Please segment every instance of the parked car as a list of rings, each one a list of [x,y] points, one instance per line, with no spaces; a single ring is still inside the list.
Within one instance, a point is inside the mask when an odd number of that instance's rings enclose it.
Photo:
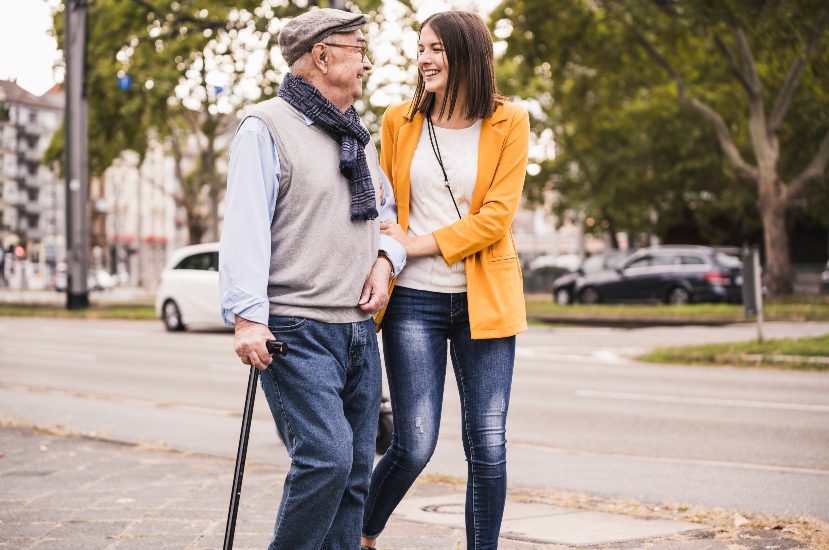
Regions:
[[[118,282],[117,278],[104,269],[99,269],[89,268],[87,272],[87,289],[90,291],[101,291],[110,289],[117,286]],[[54,287],[56,291],[63,292],[67,291],[68,277],[67,263],[63,262],[59,262],[56,266],[54,281]]]
[[[560,277],[572,273],[564,268],[552,265],[532,269],[528,268],[524,269],[523,274],[523,285],[525,293],[544,293],[548,292],[554,282]]]
[[[742,264],[736,248],[718,248],[702,246],[677,246],[644,247],[626,259],[614,269],[599,271],[582,276],[576,282],[574,294],[581,303],[659,301],[672,304],[685,304],[695,302],[742,302]]]
[[[829,295],[829,260],[826,264],[826,269],[821,273],[820,280],[820,294]]]
[[[174,252],[162,272],[156,295],[155,308],[158,315],[168,331],[183,331],[190,324],[211,325],[222,325],[219,291],[218,268],[218,243],[206,243],[179,248]]]
[[[560,305],[568,305],[573,303],[575,298],[574,291],[577,280],[584,275],[602,270],[613,269],[628,255],[628,253],[616,250],[595,254],[585,259],[577,269],[576,271],[562,275],[555,279],[552,286],[552,292],[554,301]]]

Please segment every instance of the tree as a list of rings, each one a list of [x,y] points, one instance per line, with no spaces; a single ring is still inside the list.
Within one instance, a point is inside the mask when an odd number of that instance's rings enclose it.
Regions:
[[[193,3],[170,0],[97,0],[90,4],[88,55],[89,63],[87,84],[90,118],[90,175],[97,178],[125,148],[143,155],[151,135],[166,142],[173,159],[180,190],[173,196],[186,213],[191,242],[199,242],[208,231],[212,239],[218,239],[219,217],[218,208],[225,187],[220,160],[225,154],[221,137],[238,122],[237,113],[247,104],[276,95],[281,75],[288,70],[275,50],[277,34],[284,18],[296,16],[310,7],[333,5],[325,1],[275,3],[261,0],[243,0],[229,4],[220,0]],[[356,5],[371,17],[371,31],[380,32],[389,22],[383,13],[383,0],[361,0]],[[364,101],[357,106],[368,115],[369,127],[378,132],[380,106]],[[50,158],[62,159],[62,136],[59,132],[50,149]],[[55,31],[60,42],[63,36],[61,11],[56,12]],[[130,77],[132,84],[126,91],[116,86],[118,78]],[[403,13],[412,16],[412,6],[405,0]]]
[[[829,66],[826,48],[829,4],[815,0],[780,2],[771,0],[710,2],[670,0],[638,2],[567,0],[507,0],[495,14],[496,28],[509,18],[507,61],[517,79],[548,74],[550,101],[543,113],[556,128],[560,152],[572,160],[566,169],[582,173],[581,180],[590,180],[590,188],[602,189],[602,179],[610,173],[609,190],[616,191],[638,178],[648,182],[655,170],[690,162],[705,172],[711,178],[717,163],[709,143],[717,146],[723,162],[714,186],[702,186],[703,195],[727,188],[731,199],[743,204],[753,194],[763,231],[769,290],[773,294],[791,293],[791,269],[786,219],[804,195],[826,187],[825,167],[829,158],[829,114],[820,76]],[[632,136],[646,131],[652,143],[674,144],[670,149],[637,145]],[[548,166],[547,181],[568,177],[561,161]],[[606,144],[614,134],[621,135],[620,155],[613,155]],[[671,120],[684,121],[675,131],[657,134]],[[613,163],[620,159],[631,164],[627,177]],[[681,151],[683,128],[695,146]],[[629,118],[643,101],[648,103],[637,120]],[[684,201],[690,188],[686,179],[679,183]],[[671,99],[683,109],[671,113]],[[599,129],[587,138],[578,134]],[[643,157],[634,154],[638,147]]]

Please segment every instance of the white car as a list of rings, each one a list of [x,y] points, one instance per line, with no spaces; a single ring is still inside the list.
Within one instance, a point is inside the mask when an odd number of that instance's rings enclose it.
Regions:
[[[155,309],[168,331],[180,331],[191,325],[224,325],[221,315],[219,291],[218,257],[219,243],[205,243],[180,248],[174,252],[162,272],[156,296]]]

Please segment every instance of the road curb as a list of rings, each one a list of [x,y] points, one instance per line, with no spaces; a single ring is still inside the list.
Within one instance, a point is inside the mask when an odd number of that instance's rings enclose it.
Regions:
[[[723,326],[733,324],[741,324],[747,322],[733,319],[668,318],[650,317],[610,318],[599,316],[584,316],[549,314],[528,314],[527,320],[547,324],[561,324],[600,327],[621,328],[640,328],[664,326]]]

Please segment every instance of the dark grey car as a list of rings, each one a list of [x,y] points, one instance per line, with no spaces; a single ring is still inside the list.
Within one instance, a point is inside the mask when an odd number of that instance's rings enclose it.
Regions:
[[[601,271],[579,277],[573,290],[579,302],[590,304],[602,302],[638,302],[657,301],[674,304],[685,304],[695,302],[741,302],[742,274],[742,263],[733,248],[725,249],[701,246],[661,246],[641,249],[630,256],[614,269]]]
[[[573,272],[562,275],[555,279],[552,286],[552,290],[553,300],[560,305],[569,305],[575,301],[575,296],[574,291],[577,280],[584,275],[604,270],[615,268],[623,259],[627,257],[628,253],[616,250],[612,250],[606,252],[595,254],[584,260],[578,270]]]

